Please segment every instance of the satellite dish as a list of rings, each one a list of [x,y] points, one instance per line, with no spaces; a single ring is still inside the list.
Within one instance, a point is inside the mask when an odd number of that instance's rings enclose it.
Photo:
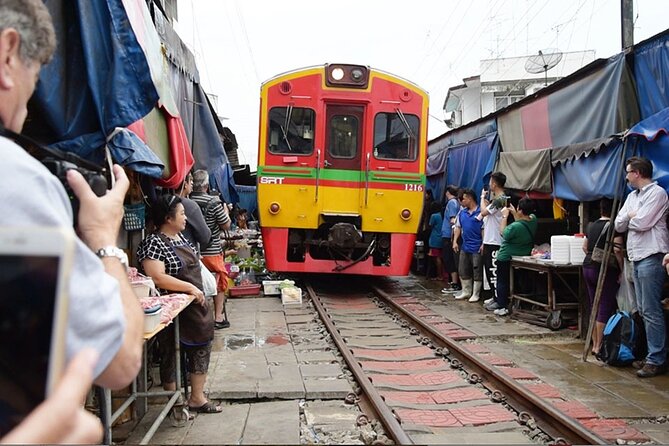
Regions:
[[[529,56],[525,64],[525,70],[529,73],[535,74],[544,73],[545,77],[545,85],[547,85],[547,71],[555,67],[562,59],[563,53],[556,49],[546,49],[538,51],[537,55]]]

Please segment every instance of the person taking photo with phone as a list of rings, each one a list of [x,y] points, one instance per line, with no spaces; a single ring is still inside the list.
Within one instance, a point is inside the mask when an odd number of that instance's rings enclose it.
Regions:
[[[123,199],[130,184],[122,168],[116,165],[112,168],[116,183],[102,198],[95,195],[82,175],[73,170],[67,171],[67,181],[80,203],[75,251],[68,289],[69,305],[66,339],[66,357],[71,362],[82,349],[92,348],[99,356],[94,365],[90,377],[96,384],[113,389],[125,387],[135,378],[141,365],[143,313],[129,283],[126,270],[127,260],[115,245],[123,213]],[[54,28],[49,12],[41,0],[0,0],[0,121],[7,130],[20,134],[27,115],[27,104],[34,91],[42,65],[49,62],[56,47]],[[0,135],[0,186],[4,194],[0,206],[0,226],[32,226],[72,228],[73,214],[70,200],[62,184],[45,167],[11,139]],[[21,425],[15,428],[22,436],[7,435],[14,441],[24,443],[93,442],[91,436],[99,435],[93,423],[76,437],[77,429],[60,438],[43,436],[52,423],[35,423],[31,415],[23,423],[33,423],[34,430]],[[81,395],[80,390],[90,388],[91,380],[85,372],[69,367],[63,380],[72,384],[71,393],[56,390],[44,404],[51,407],[72,407],[73,395]],[[54,409],[51,421],[56,422],[71,413]],[[86,415],[81,407],[73,411],[79,416]],[[30,296],[15,296],[22,299]]]

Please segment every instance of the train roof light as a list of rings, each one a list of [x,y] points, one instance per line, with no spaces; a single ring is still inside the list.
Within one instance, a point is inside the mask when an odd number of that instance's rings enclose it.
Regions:
[[[363,89],[367,87],[369,79],[369,71],[368,67],[358,65],[342,64],[328,64],[326,67],[326,85],[330,87],[336,87],[359,88]]]

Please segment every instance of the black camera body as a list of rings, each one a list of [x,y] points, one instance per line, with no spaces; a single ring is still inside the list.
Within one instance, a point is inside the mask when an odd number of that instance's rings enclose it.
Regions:
[[[7,129],[0,125],[0,135],[8,138],[12,140],[22,147],[28,153],[38,160],[54,175],[59,179],[66,191],[70,200],[73,212],[74,227],[77,227],[79,207],[79,200],[71,189],[67,180],[67,171],[72,170],[78,171],[84,178],[95,194],[99,197],[105,196],[109,184],[107,178],[108,171],[103,167],[98,166],[72,153],[65,152],[55,149],[46,147],[23,135],[18,134]]]
[[[69,161],[58,159],[51,157],[47,157],[40,160],[47,169],[60,180],[66,191],[70,200],[73,212],[74,224],[76,228],[79,208],[79,201],[69,185],[67,178],[67,171],[72,170],[78,171],[84,178],[94,193],[99,197],[104,196],[108,188],[108,184],[106,179],[102,172],[94,171],[77,165]]]

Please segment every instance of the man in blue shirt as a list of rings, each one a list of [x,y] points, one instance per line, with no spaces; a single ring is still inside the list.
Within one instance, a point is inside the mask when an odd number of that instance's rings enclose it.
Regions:
[[[442,289],[442,294],[451,293],[460,290],[458,275],[458,269],[455,260],[455,256],[453,250],[452,235],[456,217],[460,209],[460,205],[457,197],[458,193],[458,188],[453,185],[448,185],[445,194],[446,204],[441,231],[441,236],[443,240],[443,259],[444,271],[450,275],[450,283]]]
[[[483,221],[479,219],[480,209],[477,204],[475,191],[467,188],[463,193],[462,204],[464,208],[457,216],[452,244],[454,252],[460,252],[459,269],[462,285],[462,291],[454,297],[458,300],[468,298],[470,302],[477,302],[480,298],[483,275],[482,271]],[[462,234],[462,247],[458,243],[458,238]]]

